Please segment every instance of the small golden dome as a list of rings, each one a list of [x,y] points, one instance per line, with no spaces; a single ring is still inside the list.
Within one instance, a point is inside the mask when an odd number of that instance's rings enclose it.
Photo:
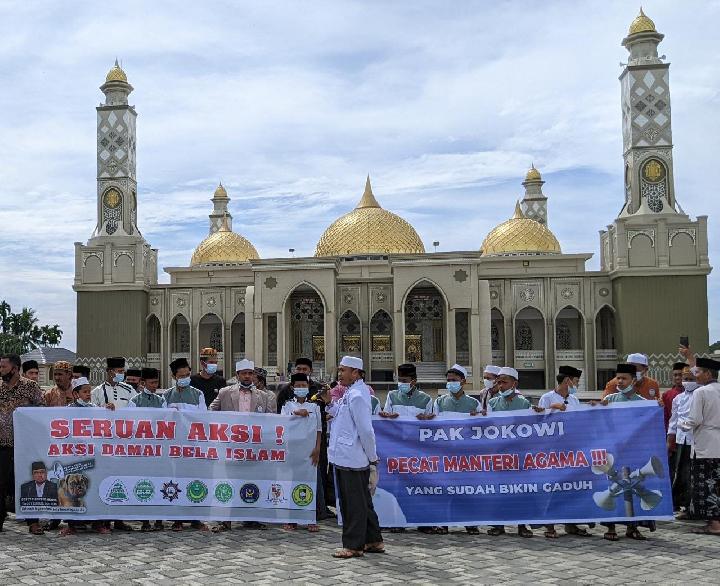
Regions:
[[[425,252],[424,245],[414,228],[402,218],[380,207],[372,191],[369,176],[368,176],[363,196],[354,210],[342,216],[327,228],[317,244],[315,257],[341,256],[351,254],[421,254]]]
[[[119,81],[127,83],[128,81],[126,74],[123,70],[119,65],[117,59],[116,60],[114,66],[108,71],[106,78],[106,82]]]
[[[544,225],[534,220],[524,217],[518,201],[513,217],[494,228],[486,237],[481,247],[482,256],[522,254],[557,254],[561,253],[560,244],[552,232]]]
[[[533,163],[527,173],[526,176],[525,180],[528,181],[538,181],[542,180],[542,178],[540,172],[534,167],[534,163]]]
[[[226,190],[222,184],[221,182],[220,182],[214,193],[214,198],[228,198],[228,195]]]
[[[216,232],[205,238],[197,247],[192,255],[191,266],[244,263],[250,260],[259,258],[257,250],[247,239],[223,226]]]
[[[630,26],[628,35],[630,35],[642,32],[656,32],[655,24],[650,18],[645,15],[641,6],[639,14],[633,21]]]

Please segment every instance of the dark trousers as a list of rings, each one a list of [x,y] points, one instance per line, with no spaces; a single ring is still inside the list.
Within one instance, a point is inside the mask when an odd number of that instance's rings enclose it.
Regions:
[[[675,507],[689,507],[691,498],[691,459],[690,455],[691,449],[691,445],[677,444],[674,462],[674,476],[672,484],[672,491],[673,503]]]
[[[343,524],[342,539],[344,548],[355,550],[363,550],[366,544],[383,542],[377,515],[374,509],[369,489],[369,469],[361,470],[343,470],[336,468],[336,489],[338,493]]]
[[[0,446],[0,525],[4,522],[7,516],[7,497],[14,493],[14,448],[9,446]]]

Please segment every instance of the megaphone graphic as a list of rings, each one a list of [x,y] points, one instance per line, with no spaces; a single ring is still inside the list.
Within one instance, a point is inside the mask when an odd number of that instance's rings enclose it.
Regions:
[[[636,491],[640,499],[641,508],[647,511],[651,510],[657,506],[662,500],[662,493],[659,491],[646,489],[642,487],[637,487]]]
[[[604,509],[612,511],[616,509],[616,496],[612,494],[610,489],[604,491],[598,492],[593,493],[593,499],[597,506]]]
[[[608,474],[608,473],[613,467],[614,462],[614,458],[612,454],[607,453],[606,457],[607,459],[606,463],[601,465],[595,465],[591,466],[592,472],[598,475],[604,474]]]
[[[657,456],[652,456],[646,465],[631,474],[631,478],[636,478],[643,479],[649,477],[656,476],[660,478],[664,477],[664,471],[661,460]]]

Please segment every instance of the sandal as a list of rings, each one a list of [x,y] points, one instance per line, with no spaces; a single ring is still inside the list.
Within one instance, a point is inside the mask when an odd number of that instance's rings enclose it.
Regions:
[[[479,529],[476,527],[472,526],[470,527],[466,527],[466,530],[467,534],[472,535],[479,535],[480,533]]]
[[[431,532],[434,534],[441,535],[445,535],[449,534],[449,528],[445,526],[439,526],[441,527],[437,527]]]
[[[364,550],[365,553],[373,553],[382,554],[386,553],[385,547],[383,543],[374,543],[365,545]]]
[[[519,526],[518,527],[518,534],[520,537],[527,538],[532,538],[534,535],[532,531],[523,525]]]
[[[710,528],[706,526],[704,527],[692,530],[691,533],[695,534],[704,535],[709,535],[720,536],[720,531],[713,531],[709,529]]]
[[[312,533],[314,533],[319,532],[320,528],[317,524],[312,524],[307,526],[307,530]]]
[[[195,522],[191,522],[191,528],[202,532],[206,532],[209,531],[209,527],[203,522],[197,521],[193,521]]]
[[[44,535],[44,531],[42,527],[41,527],[39,523],[32,523],[29,527],[29,532],[33,535]]]
[[[162,521],[156,521],[153,528],[154,531],[164,531],[164,525]]]
[[[60,530],[59,535],[64,537],[67,536],[77,535],[77,531],[73,528],[68,526],[69,527],[65,527]]]
[[[154,530],[153,529],[149,522],[142,524],[140,530],[142,532],[151,532]]]
[[[296,524],[288,523],[284,524],[283,523],[282,529],[286,531],[295,531],[296,529]]]
[[[406,532],[406,529],[403,527],[392,527],[394,528],[390,528],[389,531],[390,533],[397,534]]]
[[[430,535],[431,534],[436,534],[437,532],[435,527],[422,526],[417,528],[418,532],[422,532],[421,533]],[[392,530],[391,528],[391,532],[395,532]]]
[[[231,522],[222,522],[214,527],[210,530],[214,533],[219,533],[232,530],[231,529]]]
[[[546,530],[544,533],[544,537],[548,539],[555,539],[559,538],[557,531],[553,529],[554,530]]]
[[[493,527],[487,530],[487,534],[490,536],[497,536],[504,535],[505,531],[504,527]]]
[[[335,551],[331,556],[337,559],[347,559],[363,557],[364,553],[363,551],[353,550],[344,548]]]
[[[603,536],[603,538],[609,541],[618,541],[619,539],[617,533],[614,531],[607,531]]]
[[[636,540],[638,540],[642,541],[647,540],[647,537],[646,537],[635,528],[631,529],[626,530],[626,537]]]
[[[172,523],[171,529],[172,531],[179,532],[183,531],[183,526],[182,522],[178,521]]]
[[[569,524],[565,526],[565,530],[568,535],[572,535],[582,537],[589,537],[593,535],[586,530],[575,525]]]

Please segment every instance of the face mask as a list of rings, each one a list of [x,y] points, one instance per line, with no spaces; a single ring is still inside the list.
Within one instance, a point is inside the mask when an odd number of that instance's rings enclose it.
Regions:
[[[309,388],[298,388],[293,390],[296,397],[302,398],[306,398],[309,392]]]
[[[10,372],[1,376],[2,380],[7,383],[8,382],[12,379],[15,373],[14,371],[10,371]]]
[[[460,381],[448,381],[446,384],[446,389],[452,393],[455,394],[459,393],[462,389],[462,385]]]
[[[681,383],[685,391],[690,392],[694,391],[695,389],[699,388],[700,385],[696,382],[692,381],[685,381]]]
[[[641,381],[643,377],[643,373],[641,372],[637,372],[635,376],[637,381]]]
[[[633,391],[633,387],[634,386],[630,385],[629,386],[625,388],[617,387],[617,390],[624,394],[628,394],[632,392]]]
[[[484,388],[488,390],[492,388],[494,386],[495,382],[494,380],[484,379],[483,380]]]
[[[181,378],[180,378],[176,380],[177,386],[180,387],[186,387],[190,386],[191,380],[189,376]]]
[[[569,394],[572,395],[576,394],[577,390],[578,390],[576,386],[569,386],[568,389]]]
[[[246,388],[247,389],[252,387],[254,385],[251,383],[247,383],[247,384],[240,381],[239,384],[242,388]]]
[[[512,388],[501,392],[500,394],[504,397],[508,397],[512,396],[515,392],[515,390],[516,389]]]
[[[86,407],[91,406],[91,403],[80,398],[77,398],[76,403],[82,406]]]
[[[216,373],[218,369],[218,365],[216,364],[210,363],[212,364],[207,364],[205,369],[207,373],[211,375]]]
[[[123,373],[116,373],[113,378],[113,380],[115,383],[119,383],[124,381],[125,377],[125,374]]]
[[[411,388],[411,384],[409,383],[398,383],[398,389],[401,393],[406,394],[410,393]]]

